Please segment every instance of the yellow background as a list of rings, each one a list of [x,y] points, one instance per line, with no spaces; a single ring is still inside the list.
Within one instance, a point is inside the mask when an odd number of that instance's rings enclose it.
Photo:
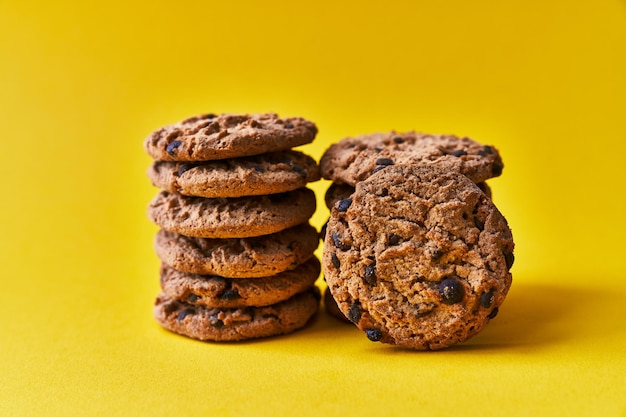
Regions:
[[[626,416],[626,277],[625,258],[626,60],[626,2],[619,0],[577,1],[329,1],[129,1],[104,2],[0,0],[0,177],[2,181],[0,244],[0,416],[133,415],[233,416],[252,415],[396,416],[415,415],[571,415]],[[158,290],[158,261],[151,245],[156,228],[146,219],[145,208],[155,192],[144,173],[150,162],[141,142],[152,130],[200,112],[267,112],[313,119],[320,129],[316,142],[301,149],[318,158],[331,143],[349,135],[394,129],[465,135],[498,148],[506,164],[502,177],[491,180],[495,202],[508,219],[517,244],[513,286],[497,318],[478,336],[455,348],[438,352],[411,352],[369,342],[361,333],[320,313],[310,326],[289,336],[237,344],[202,343],[167,333],[152,318],[152,302]],[[318,228],[328,215],[321,201],[313,222]],[[320,181],[313,186],[320,196],[329,184]]]

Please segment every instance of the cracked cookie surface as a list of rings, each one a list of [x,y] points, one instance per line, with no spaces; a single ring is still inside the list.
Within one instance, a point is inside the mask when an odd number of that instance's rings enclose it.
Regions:
[[[208,238],[233,238],[252,237],[274,233],[308,221],[316,210],[315,192],[307,188],[301,188],[290,192],[268,195],[233,198],[217,198],[191,197],[165,191],[161,191],[148,206],[148,217],[156,224],[166,230],[186,236]]]
[[[232,114],[207,114],[191,117],[180,122],[160,128],[144,139],[144,147],[148,154],[156,160],[177,161],[203,161],[233,158],[284,150],[312,142],[318,131],[314,123],[299,117],[280,118],[276,113],[242,115]]]
[[[245,306],[266,306],[285,300],[312,287],[319,276],[321,269],[319,260],[314,257],[292,270],[286,271],[272,276],[257,278],[227,278],[216,276],[191,274],[178,271],[164,264],[161,265],[161,275],[160,284],[163,292],[172,298],[184,301],[190,304],[221,308],[233,308]]]
[[[154,315],[158,323],[169,331],[195,339],[206,341],[216,341],[220,342],[235,341],[274,336],[290,333],[305,326],[310,319],[318,312],[320,301],[319,289],[314,288],[295,295],[287,300],[264,307],[214,308],[194,305],[176,300],[162,293],[156,299],[154,309]]]
[[[497,313],[511,285],[510,268],[513,262],[513,238],[506,220],[488,197],[468,177],[426,164],[389,166],[357,184],[355,193],[334,205],[327,225],[322,264],[328,286],[342,313],[366,333],[368,339],[419,350],[436,350],[461,342],[478,333]]]
[[[319,244],[318,233],[314,227],[307,223],[303,223],[276,233],[248,238],[216,239],[198,238],[185,236],[162,229],[157,232],[154,243],[156,253],[160,260],[178,270],[184,272],[205,275],[215,275],[232,278],[253,278],[270,276],[296,267],[312,257]]]
[[[148,171],[148,176],[154,186],[168,191],[190,196],[198,196],[211,198],[251,196],[280,193],[295,190],[320,179],[319,167],[312,157],[297,151],[282,151],[247,157],[227,159],[218,161],[190,162],[154,161]]]
[[[411,132],[399,133],[394,131],[387,133],[377,133],[346,138],[329,147],[320,160],[320,167],[323,178],[353,186],[378,171],[392,165],[423,163],[442,166],[449,171],[462,173],[476,183],[501,175],[503,168],[503,162],[496,148],[492,146],[484,145],[466,137],[459,137],[452,135],[440,135]]]

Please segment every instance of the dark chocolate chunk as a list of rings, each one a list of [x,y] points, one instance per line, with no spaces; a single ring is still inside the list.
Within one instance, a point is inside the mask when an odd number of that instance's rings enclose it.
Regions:
[[[490,313],[487,317],[490,319],[492,319],[496,317],[499,311],[498,307],[495,307]]]
[[[182,141],[178,140],[175,140],[173,141],[167,145],[166,150],[169,155],[174,156],[176,155],[176,149],[182,145]]]
[[[491,290],[490,291],[483,293],[480,297],[480,305],[485,308],[490,308],[493,302],[494,298],[494,292],[495,291]]]
[[[340,200],[337,204],[337,210],[340,212],[346,212],[352,203],[352,199],[350,198]]]
[[[347,250],[351,248],[351,246],[343,243],[344,242],[341,242],[339,235],[335,231],[332,235],[333,242],[335,246],[336,247],[341,250]]]
[[[340,266],[340,262],[336,254],[334,253],[332,253],[331,256],[331,261],[334,267],[338,269]]]
[[[454,151],[453,151],[449,153],[451,155],[456,157],[460,157],[468,154],[465,150],[459,149]]]
[[[215,313],[209,316],[209,322],[213,327],[220,328],[224,326],[224,322],[223,321],[219,319],[219,313]]]
[[[369,264],[371,265],[366,265],[364,269],[364,281],[368,284],[373,286],[376,285],[377,279],[376,272],[376,268],[375,264]]]
[[[347,318],[352,322],[357,324],[360,320],[361,316],[360,303],[356,302],[350,306],[350,307],[347,314]]]
[[[486,153],[489,154],[493,154],[493,148],[491,146],[487,145],[486,144],[483,148]]]
[[[286,129],[293,129],[294,127],[294,125],[292,124],[287,124],[283,127]]]
[[[379,158],[375,160],[376,165],[388,166],[394,164],[394,161],[392,159],[388,158]]]
[[[400,144],[404,142],[404,139],[402,137],[396,136],[398,137],[394,137],[393,140],[396,144]]]
[[[195,294],[194,295],[193,293],[188,295],[187,300],[188,303],[192,303],[192,304],[198,301],[199,297]]]
[[[365,330],[366,335],[369,340],[374,342],[379,341],[382,337],[382,332],[378,329],[370,328]]]
[[[444,254],[444,252],[439,250],[440,249],[436,249],[431,255],[431,259],[432,261],[436,261],[440,259]]]
[[[219,297],[222,300],[226,300],[228,301],[237,299],[242,298],[236,289],[227,289],[220,294]]]
[[[180,166],[177,173],[179,177],[184,173],[196,167],[197,165],[198,164],[190,163],[185,163]]]
[[[397,245],[402,240],[401,236],[400,236],[396,234],[392,234],[389,238],[387,244],[391,246]]]
[[[185,319],[185,317],[194,313],[194,310],[190,309],[184,309],[178,314],[177,319],[179,321],[181,321]]]
[[[265,170],[262,166],[257,164],[254,164],[251,166],[256,172],[263,173],[265,172]]]
[[[493,167],[492,165],[492,175],[496,177],[501,175],[503,171],[503,165],[497,163],[494,163]]]
[[[453,278],[446,278],[440,283],[439,287],[439,291],[443,299],[443,302],[447,304],[454,304],[459,302],[463,299],[464,293],[463,286],[457,279]]]
[[[293,170],[297,173],[303,178],[307,178],[307,174],[303,167],[302,167],[298,165],[293,165]]]
[[[386,165],[381,165],[377,166],[374,170],[373,169],[371,173],[372,175],[378,172],[387,167]]]

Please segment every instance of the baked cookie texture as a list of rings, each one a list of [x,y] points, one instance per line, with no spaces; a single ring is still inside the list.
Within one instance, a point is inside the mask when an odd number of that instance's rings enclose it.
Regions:
[[[273,305],[258,307],[215,308],[193,305],[171,298],[161,293],[156,300],[154,310],[154,315],[157,321],[162,327],[175,333],[199,340],[220,342],[237,341],[287,334],[304,327],[307,323],[318,311],[320,300],[319,290],[315,287]]]
[[[182,235],[162,229],[157,232],[154,243],[156,254],[163,262],[182,272],[206,275],[215,275],[232,278],[250,278],[265,277],[277,274],[284,271],[293,269],[310,259],[319,245],[318,234],[317,230],[307,222],[272,234],[246,238],[218,239],[196,238]]]
[[[233,238],[250,237],[271,234],[308,221],[316,210],[316,201],[314,192],[306,187],[285,193],[227,199],[223,198],[212,199],[197,197],[190,197],[165,191],[161,191],[148,206],[148,215],[151,220],[163,229],[187,236],[207,238]]]
[[[354,194],[333,206],[325,234],[322,266],[328,286],[341,312],[372,340],[418,350],[433,350],[445,348],[466,340],[479,332],[496,315],[510,288],[514,245],[512,235],[506,220],[493,203],[471,179],[445,165],[421,164],[389,165],[357,184]]]
[[[182,300],[189,304],[221,308],[233,308],[245,306],[267,306],[287,299],[312,287],[319,276],[321,269],[319,260],[314,257],[292,270],[284,271],[275,275],[253,279],[239,278],[228,278],[217,276],[185,273],[177,270],[165,264],[161,265],[161,276],[160,283],[163,293],[175,299]]]
[[[161,261],[160,281],[161,291],[155,302],[154,315],[159,325],[175,333],[204,341],[236,341],[286,334],[302,327],[319,311],[320,295],[315,283],[322,268],[314,253],[319,244],[319,234],[308,222],[316,209],[315,193],[306,185],[321,178],[318,164],[312,157],[291,148],[312,142],[317,132],[316,125],[302,118],[281,118],[274,114],[243,115],[221,114],[204,114],[157,130],[144,140],[144,147],[154,160],[147,173],[151,183],[161,190],[150,203],[147,210],[148,218],[159,227],[154,243],[155,252]]]
[[[394,131],[387,133],[376,133],[346,138],[329,147],[320,160],[320,167],[323,178],[339,183],[354,186],[379,170],[391,165],[407,165],[419,163],[437,165],[443,167],[448,171],[462,173],[476,183],[501,175],[504,165],[497,149],[489,145],[483,145],[469,138],[450,135],[440,135],[411,132],[400,133]]]
[[[226,159],[284,150],[312,142],[318,131],[314,123],[299,117],[280,118],[274,113],[249,115],[225,114],[218,115],[210,113],[192,117],[175,124],[169,125],[155,131],[144,140],[144,147],[148,154],[156,160],[177,161],[202,161]]]
[[[309,183],[320,179],[319,167],[313,158],[301,152],[290,150],[245,157],[214,161],[202,162],[187,162],[155,161],[148,170],[148,176],[154,186],[170,192],[190,196],[196,196],[212,198],[252,196],[288,192],[304,187]]]

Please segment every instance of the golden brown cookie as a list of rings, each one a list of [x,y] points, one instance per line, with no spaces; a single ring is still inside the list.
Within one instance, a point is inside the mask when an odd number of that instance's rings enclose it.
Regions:
[[[506,220],[488,197],[466,176],[431,165],[423,164],[407,166],[389,166],[357,184],[355,193],[348,199],[340,201],[333,207],[327,228],[323,251],[323,270],[329,288],[341,311],[372,340],[420,350],[444,348],[463,341],[478,333],[497,313],[510,288],[514,242]]]

